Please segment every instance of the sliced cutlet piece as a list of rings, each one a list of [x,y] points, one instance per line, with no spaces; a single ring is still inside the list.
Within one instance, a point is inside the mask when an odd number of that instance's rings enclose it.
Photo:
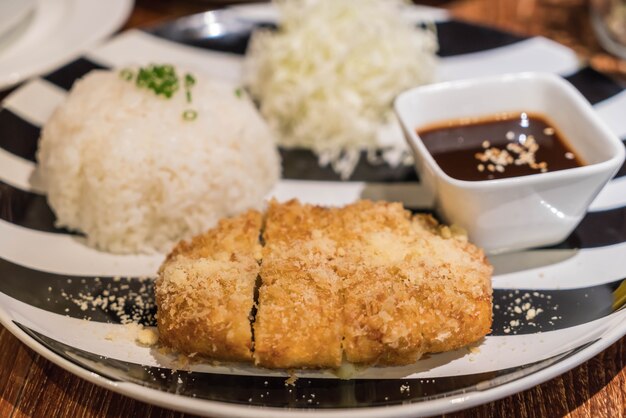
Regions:
[[[454,234],[450,228],[438,225],[432,217],[424,215],[411,216],[400,204],[362,201],[340,210],[343,240],[337,240],[338,252],[344,256],[336,259],[337,270],[344,280],[344,348],[347,360],[356,363],[391,365],[409,364],[419,359],[422,354],[456,349],[479,340],[489,332],[491,324],[491,279],[492,269],[481,250],[469,243],[464,235]]]
[[[343,344],[346,360],[352,363],[387,365],[409,364],[415,362],[426,350],[419,318],[421,307],[414,295],[415,284],[403,271],[405,260],[412,257],[416,252],[411,235],[410,213],[404,210],[399,203],[361,201],[339,210],[335,221],[337,225],[333,229],[338,249],[338,256],[335,261],[337,273],[343,278],[344,295],[344,339]]]
[[[491,278],[493,271],[482,250],[468,242],[464,231],[457,232],[454,227],[439,225],[432,217],[425,215],[417,215],[413,217],[412,228],[417,239],[417,244],[423,255],[412,261],[405,269],[408,277],[423,278],[413,295],[422,307],[420,318],[421,328],[426,344],[426,352],[440,352],[458,349],[479,340],[489,333],[492,325],[492,289]]]
[[[241,215],[220,221],[216,227],[188,242],[181,242],[170,254],[161,267],[155,288],[158,311],[158,326],[160,338],[164,345],[184,353],[196,353],[219,360],[252,361],[252,336],[249,316],[254,302],[254,291],[256,278],[259,272],[259,260],[261,256],[259,237],[262,224],[262,215],[256,211],[249,211]]]
[[[255,361],[257,365],[273,368],[338,368],[341,363],[342,316],[341,281],[330,262],[335,254],[335,244],[328,236],[327,228],[334,210],[301,204],[294,200],[281,205],[274,201],[269,204],[263,236],[265,244],[261,269],[262,284],[259,290],[258,309],[254,326],[255,344]]]

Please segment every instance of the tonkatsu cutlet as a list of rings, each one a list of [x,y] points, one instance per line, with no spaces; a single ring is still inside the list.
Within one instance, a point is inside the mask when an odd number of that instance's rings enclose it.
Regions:
[[[423,277],[420,286],[415,287],[414,295],[420,306],[420,321],[427,352],[432,353],[454,350],[475,342],[490,332],[492,321],[492,289],[491,278],[493,271],[482,250],[467,241],[465,232],[455,233],[454,228],[440,225],[429,215],[415,215],[411,225],[415,235],[419,238],[418,244],[422,255],[416,259],[417,263],[407,265],[405,270],[408,277]]]
[[[426,350],[422,333],[420,305],[414,294],[417,284],[406,272],[420,252],[411,233],[410,213],[397,203],[377,203],[362,201],[345,207],[338,211],[336,219],[335,237],[338,245],[344,251],[333,261],[343,281],[343,311],[344,333],[343,348],[347,362],[362,364],[406,364],[416,362]]]
[[[329,261],[335,257],[335,245],[328,235],[328,227],[336,210],[298,204],[295,200],[282,205],[272,200],[268,208],[263,235],[264,245],[261,275],[262,282],[259,292],[258,309],[254,326],[256,364],[274,368],[338,368],[342,360],[341,340],[342,336],[342,282]]]
[[[416,362],[423,354],[457,349],[479,340],[489,332],[491,325],[492,269],[481,250],[468,242],[465,235],[438,223],[428,215],[412,215],[398,203],[362,201],[340,208],[324,208],[291,201],[284,203],[271,201],[264,218],[255,211],[222,222],[214,229],[188,243],[181,243],[163,264],[157,286],[158,322],[163,344],[185,353],[197,352],[218,360],[254,361],[256,365],[272,368],[338,368],[343,358],[351,363],[367,365],[401,365]],[[258,274],[260,281],[256,318],[248,318],[253,303],[254,282]],[[252,347],[251,325],[254,331],[254,343]]]
[[[158,328],[162,344],[185,354],[197,353],[215,360],[252,361],[252,336],[249,316],[253,305],[255,281],[259,271],[258,261],[261,256],[261,248],[258,239],[262,223],[262,215],[256,211],[250,211],[240,216],[223,220],[213,229],[187,242],[180,242],[161,267],[155,288],[158,311]]]

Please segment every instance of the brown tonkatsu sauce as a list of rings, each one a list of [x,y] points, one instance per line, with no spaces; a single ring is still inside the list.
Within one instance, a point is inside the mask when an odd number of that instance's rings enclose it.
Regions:
[[[541,115],[521,112],[501,114],[488,117],[445,122],[418,129],[418,133],[430,153],[444,172],[456,179],[472,181],[487,180],[522,176],[579,167],[585,165],[563,139],[556,128]]]

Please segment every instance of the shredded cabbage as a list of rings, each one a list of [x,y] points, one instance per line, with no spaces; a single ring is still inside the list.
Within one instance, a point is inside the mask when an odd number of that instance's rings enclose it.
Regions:
[[[383,145],[391,157],[385,159],[388,163],[399,164],[405,159],[401,155],[406,149],[391,109],[392,101],[401,90],[432,81],[435,72],[437,43],[436,35],[432,29],[417,27],[404,20],[401,13],[401,3],[396,0],[284,0],[275,2],[281,13],[281,23],[277,31],[264,30],[256,32],[252,37],[246,60],[245,82],[252,95],[259,104],[261,112],[278,135],[280,145],[286,147],[302,147],[311,149],[318,155],[320,164],[329,164],[344,178],[349,177],[357,163],[362,150],[371,150]]]

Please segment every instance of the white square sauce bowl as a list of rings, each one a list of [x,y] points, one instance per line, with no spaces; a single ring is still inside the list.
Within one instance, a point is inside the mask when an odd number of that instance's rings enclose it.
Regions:
[[[625,153],[623,144],[599,118],[587,100],[570,84],[559,76],[545,73],[520,73],[491,77],[441,83],[415,88],[401,94],[395,99],[394,107],[406,137],[414,153],[416,169],[424,186],[435,198],[435,210],[446,222],[458,225],[467,230],[470,239],[490,254],[558,243],[568,237],[583,217],[592,201],[623,163]],[[418,132],[421,128],[453,120],[482,118],[497,114],[522,112],[542,115],[555,126],[563,138],[584,164],[578,167],[508,178],[471,181],[454,178],[442,170],[428,150]]]

